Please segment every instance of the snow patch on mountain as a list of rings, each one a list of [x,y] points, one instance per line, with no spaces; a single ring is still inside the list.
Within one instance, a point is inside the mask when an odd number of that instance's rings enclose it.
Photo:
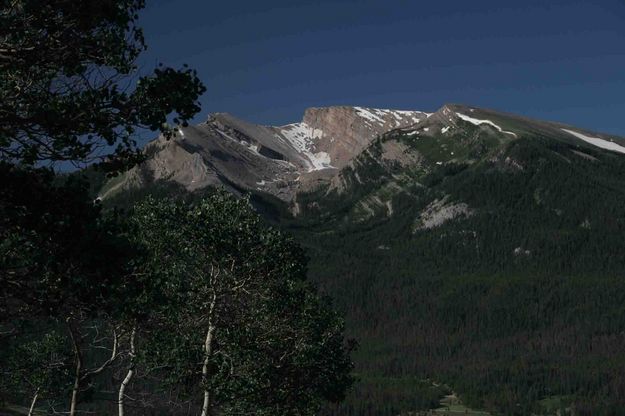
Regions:
[[[625,147],[611,141],[605,140],[600,138],[588,136],[581,133],[566,129],[562,128],[562,130],[586,142],[598,147],[605,149],[610,150],[621,153],[625,153]]]
[[[366,119],[367,121],[381,125],[385,125],[388,121],[388,116],[393,117],[396,125],[406,121],[408,119],[415,124],[422,120],[425,115],[426,119],[430,114],[419,111],[398,110],[366,108],[362,107],[354,107],[358,115]],[[387,116],[387,119],[383,118]]]
[[[360,107],[355,107],[357,114],[371,122],[375,123],[384,124],[385,121],[377,114],[375,114],[380,112],[381,111],[374,109],[368,109]]]
[[[511,135],[517,138],[517,134],[513,132],[503,130],[501,127],[489,120],[482,120],[473,118],[460,113],[456,113],[458,117],[459,117],[463,120],[471,123],[478,126],[482,124],[486,124],[491,126],[498,130],[500,132]]]
[[[305,123],[301,122],[287,125],[280,128],[279,132],[299,153],[307,158],[307,167],[309,172],[324,169],[333,168],[329,154],[325,152],[314,152],[313,150],[316,140],[320,139],[323,135],[323,131],[319,129],[315,129]]]
[[[239,143],[241,142],[223,131],[222,131],[218,129],[216,131],[223,137],[228,139],[237,143]]]

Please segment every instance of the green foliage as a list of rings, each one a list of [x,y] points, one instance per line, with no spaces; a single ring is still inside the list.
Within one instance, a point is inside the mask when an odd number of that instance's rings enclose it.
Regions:
[[[143,345],[142,360],[144,366],[167,368],[162,380],[167,389],[175,388],[183,398],[206,391],[213,399],[212,406],[224,414],[238,414],[252,411],[256,414],[314,414],[323,402],[340,400],[351,383],[349,351],[351,347],[344,342],[342,321],[325,300],[318,298],[306,280],[306,261],[299,246],[276,230],[267,228],[250,208],[249,203],[224,192],[216,192],[192,204],[166,199],[148,198],[133,209],[131,224],[137,243],[146,248],[147,255],[141,266],[142,273],[147,276],[145,283],[157,301],[147,305],[137,304],[138,310],[149,306],[152,317]],[[202,360],[206,360],[205,373],[200,372]]]
[[[184,124],[199,111],[197,99],[205,90],[193,69],[157,68],[152,75],[139,77],[135,61],[146,47],[141,29],[137,25],[138,13],[144,6],[144,0],[85,1],[55,0],[51,1],[21,0],[2,3],[0,12],[0,159],[32,165],[44,161],[69,161],[74,163],[100,161],[111,171],[123,169],[142,159],[135,142],[135,135],[140,129],[158,130],[170,136],[173,130],[167,123],[169,114],[175,113],[173,122]]]
[[[20,216],[6,224],[37,230],[31,238],[32,254],[18,249],[4,240],[8,253],[20,253],[16,258],[6,255],[4,306],[17,320],[3,322],[3,333],[10,333],[11,349],[0,357],[2,371],[22,378],[30,370],[27,386],[12,381],[7,389],[22,402],[28,400],[38,389],[41,401],[67,407],[73,377],[50,384],[59,389],[53,392],[46,380],[68,376],[68,369],[80,361],[78,400],[83,408],[107,412],[107,406],[93,406],[99,400],[111,400],[101,391],[119,388],[104,381],[107,375],[118,374],[121,380],[130,367],[139,372],[131,388],[152,406],[176,412],[186,404],[197,405],[203,390],[211,391],[214,407],[227,414],[253,411],[257,414],[313,414],[327,401],[340,401],[351,384],[351,344],[344,342],[344,324],[326,299],[319,298],[306,279],[306,259],[300,246],[275,229],[267,228],[246,201],[218,191],[193,203],[150,198],[136,207],[126,221],[114,210],[102,217],[99,208],[88,201],[88,189],[78,184],[82,197],[69,204],[55,216]],[[40,178],[38,192],[21,194],[6,186],[7,214],[25,198],[38,200],[28,205],[44,207],[74,181],[51,184],[52,175]],[[54,338],[43,336],[36,324],[43,317],[50,317]],[[210,326],[216,327],[212,353],[207,356],[204,339]],[[71,255],[75,241],[60,244],[63,235],[85,238],[76,255]],[[61,373],[51,355],[29,353],[38,348],[64,356]],[[136,349],[130,355],[129,334],[132,329],[137,333]],[[19,277],[8,268],[22,258]],[[202,361],[208,359],[208,376],[202,375]],[[176,393],[166,401],[155,392]],[[10,291],[15,283],[20,290],[27,282],[29,291]],[[54,366],[57,375],[38,373]],[[50,261],[40,265],[39,254]],[[114,343],[116,350],[104,354]],[[10,169],[14,176],[24,172]],[[72,268],[61,266],[65,260]]]
[[[12,319],[29,318],[34,315],[51,316],[69,311],[96,310],[95,302],[104,309],[103,299],[111,299],[116,286],[123,275],[126,260],[131,253],[124,241],[113,218],[100,216],[100,207],[89,197],[87,184],[74,177],[69,177],[63,181],[56,181],[53,172],[44,169],[20,168],[0,162],[0,213],[3,217],[0,221],[0,310],[3,314],[1,323],[10,324]]]
[[[58,397],[63,397],[69,389],[71,378],[70,374],[71,352],[65,336],[50,327],[39,325],[40,332],[29,340],[22,339],[18,342],[7,342],[2,352],[2,361],[8,364],[3,366],[0,379],[0,389],[4,394],[0,398],[5,400],[10,399],[23,398],[23,405],[30,405],[30,401],[36,394],[39,401],[45,401],[50,408],[58,403]]]
[[[75,370],[73,399],[88,399],[94,391],[94,380],[118,358],[117,350],[98,368],[89,368],[93,354],[107,338],[98,332],[114,326],[114,319],[124,321],[137,317],[124,300],[140,297],[139,279],[130,274],[138,257],[134,246],[129,245],[119,217],[114,213],[103,215],[100,206],[90,195],[89,187],[76,175],[59,176],[39,166],[57,162],[80,164],[96,161],[104,171],[115,173],[131,166],[144,158],[134,142],[141,130],[160,131],[168,137],[174,131],[167,121],[183,125],[199,110],[197,99],[205,90],[194,71],[185,67],[180,70],[159,67],[152,75],[140,76],[135,62],[145,45],[141,29],[137,26],[138,12],[145,6],[142,0],[85,1],[51,0],[2,1],[0,8],[0,312],[0,335],[14,344],[13,355],[0,357],[3,370],[9,367],[22,376],[39,358],[43,369],[56,361],[36,352],[62,346],[37,331],[39,320],[50,320],[54,333],[66,325],[71,337]],[[33,370],[24,380],[45,393],[50,375]],[[59,394],[56,398],[64,407],[69,400]],[[16,394],[11,400],[22,400],[22,395]],[[91,177],[102,176],[91,169]],[[13,383],[13,390],[22,388]]]

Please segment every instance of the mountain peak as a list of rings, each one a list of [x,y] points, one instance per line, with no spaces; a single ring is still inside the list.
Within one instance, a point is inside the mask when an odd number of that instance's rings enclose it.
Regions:
[[[302,122],[297,124],[300,131],[307,128],[311,151],[320,152],[327,155],[329,162],[333,167],[342,168],[358,154],[364,150],[375,138],[392,129],[409,127],[427,118],[427,113],[415,111],[388,110],[346,106],[335,106],[331,107],[309,108],[305,111]],[[282,126],[282,132],[287,134],[289,126]]]
[[[159,180],[174,182],[190,191],[220,184],[235,192],[252,192],[265,193],[291,204],[298,194],[328,185],[333,189],[343,190],[363,183],[363,166],[378,167],[376,175],[383,171],[392,177],[398,174],[395,169],[415,169],[426,174],[452,163],[470,163],[491,158],[509,143],[518,139],[540,138],[559,141],[582,152],[590,146],[620,153],[625,152],[625,140],[593,133],[556,123],[542,122],[500,112],[459,104],[446,104],[433,114],[419,111],[380,109],[355,106],[312,107],[305,110],[301,121],[281,126],[269,126],[253,124],[228,113],[212,113],[201,125],[185,127],[172,141],[161,139],[148,145],[145,150],[150,156],[148,161],[108,187],[105,192],[135,188]]]

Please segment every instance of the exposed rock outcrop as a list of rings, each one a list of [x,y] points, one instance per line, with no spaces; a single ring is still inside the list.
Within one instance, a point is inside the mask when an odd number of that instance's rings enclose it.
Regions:
[[[173,139],[167,140],[161,137],[148,144],[145,151],[151,156],[142,166],[135,168],[122,177],[108,184],[101,193],[101,198],[106,198],[120,191],[129,190],[160,180],[172,181],[191,191],[214,185],[222,185],[232,190],[245,191],[262,191],[290,203],[298,190],[309,190],[328,182],[344,167],[372,143],[375,138],[391,129],[409,127],[427,118],[427,114],[419,111],[400,111],[340,106],[306,109],[302,122],[281,126],[262,126],[246,122],[226,113],[211,114],[205,123],[180,129]]]

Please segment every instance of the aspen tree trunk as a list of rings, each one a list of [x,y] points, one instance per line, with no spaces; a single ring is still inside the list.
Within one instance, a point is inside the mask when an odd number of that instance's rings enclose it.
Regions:
[[[133,326],[130,338],[130,363],[127,374],[121,384],[119,389],[118,400],[118,416],[124,416],[124,410],[125,390],[132,378],[134,374],[135,368],[135,356],[136,352],[135,348],[135,344],[136,326]]]
[[[206,335],[204,346],[204,359],[202,371],[202,380],[204,387],[204,398],[201,416],[209,416],[211,413],[211,391],[207,385],[209,380],[209,368],[210,360],[212,357],[213,351],[213,341],[216,328],[214,322],[214,315],[216,303],[216,294],[213,294],[209,310],[209,316],[208,329]]]
[[[79,390],[80,390],[80,383],[82,367],[82,357],[80,349],[76,335],[71,323],[68,317],[67,324],[69,329],[71,340],[73,344],[75,356],[75,360],[76,364],[75,367],[74,384],[72,388],[72,392],[70,404],[69,416],[75,416]]]
[[[212,342],[214,334],[215,328],[211,323],[208,330],[206,335],[205,344],[204,348],[205,354],[202,372],[202,380],[205,385],[204,392],[204,398],[201,416],[208,416],[211,404],[211,393],[208,387],[205,386],[208,381],[209,375],[209,363],[212,356]]]
[[[39,390],[40,389],[37,389],[32,399],[31,404],[29,410],[28,416],[33,416],[34,409],[37,401],[38,400]]]

